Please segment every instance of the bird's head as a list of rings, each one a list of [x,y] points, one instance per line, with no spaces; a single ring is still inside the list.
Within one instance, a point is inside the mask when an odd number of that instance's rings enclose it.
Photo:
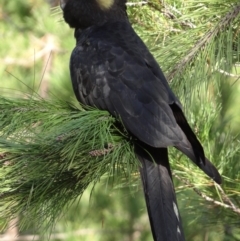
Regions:
[[[95,25],[100,25],[108,21],[115,20],[121,20],[127,18],[126,9],[126,0],[60,0],[60,5],[63,11],[64,20],[68,23],[70,27],[74,28],[83,29]]]

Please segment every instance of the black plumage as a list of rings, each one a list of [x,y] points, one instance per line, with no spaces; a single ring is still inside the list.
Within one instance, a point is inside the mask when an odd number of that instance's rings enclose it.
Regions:
[[[145,45],[132,28],[127,18],[125,0],[62,0],[62,5],[65,22],[75,29],[76,46],[71,55],[70,70],[73,88],[78,101],[86,105],[94,106],[100,109],[107,110],[115,117],[119,117],[130,134],[137,138],[135,152],[142,164],[141,173],[146,201],[153,234],[155,240],[184,240],[183,233],[177,209],[176,199],[172,183],[167,151],[167,146],[174,146],[185,154],[209,176],[218,183],[221,183],[221,178],[217,170],[206,158],[201,145],[184,116],[180,102],[171,90],[159,66]]]

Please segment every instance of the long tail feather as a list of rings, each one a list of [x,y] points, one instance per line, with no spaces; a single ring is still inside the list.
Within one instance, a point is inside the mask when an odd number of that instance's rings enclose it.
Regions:
[[[185,241],[180,215],[178,211],[177,203],[168,159],[168,153],[166,148],[159,148],[147,147],[145,150],[140,147],[136,146],[135,150],[138,157],[141,163],[140,173],[141,175],[143,187],[148,213],[154,241]]]
[[[187,156],[201,169],[210,177],[216,182],[216,183],[221,184],[222,180],[221,181],[221,177],[218,171],[214,165],[213,165],[206,157],[204,163],[201,163],[197,162],[195,155],[191,146],[188,148],[186,148],[182,146],[175,146],[175,147]]]
[[[178,124],[184,133],[187,139],[182,141],[185,143],[181,143],[175,147],[185,154],[187,156],[201,169],[218,184],[221,184],[221,177],[218,171],[215,167],[205,156],[203,148],[201,144],[192,130],[187,121],[180,107],[175,104],[170,105],[176,120]]]

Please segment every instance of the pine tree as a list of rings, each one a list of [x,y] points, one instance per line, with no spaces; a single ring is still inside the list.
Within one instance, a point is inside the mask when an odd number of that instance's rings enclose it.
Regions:
[[[238,240],[236,231],[239,226],[240,204],[239,195],[240,191],[239,136],[239,97],[235,94],[238,88],[240,47],[240,6],[238,0],[220,1],[209,0],[173,1],[150,0],[145,2],[129,1],[129,12],[133,26],[149,47],[165,73],[174,91],[180,97],[189,121],[205,147],[206,156],[218,166],[224,178],[224,183],[220,188],[194,167],[177,152],[171,150],[171,158],[181,211],[185,226],[187,240],[203,240],[204,235],[209,235],[209,240],[216,240],[216,236],[212,237],[214,231],[220,233],[217,240]],[[23,214],[20,224],[22,228],[35,218],[38,224],[49,228],[61,212],[64,206],[68,206],[81,195],[90,183],[98,183],[100,178],[122,184],[124,179],[127,184],[136,182],[138,163],[135,159],[128,136],[108,113],[57,100],[43,100],[36,95],[29,95],[29,99],[20,99],[0,98],[0,154],[0,196],[1,216],[6,224],[17,213]]]

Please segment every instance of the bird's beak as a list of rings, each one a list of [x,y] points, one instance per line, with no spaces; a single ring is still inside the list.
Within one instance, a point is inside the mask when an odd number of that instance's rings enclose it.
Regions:
[[[68,0],[60,0],[60,6],[63,11]]]

